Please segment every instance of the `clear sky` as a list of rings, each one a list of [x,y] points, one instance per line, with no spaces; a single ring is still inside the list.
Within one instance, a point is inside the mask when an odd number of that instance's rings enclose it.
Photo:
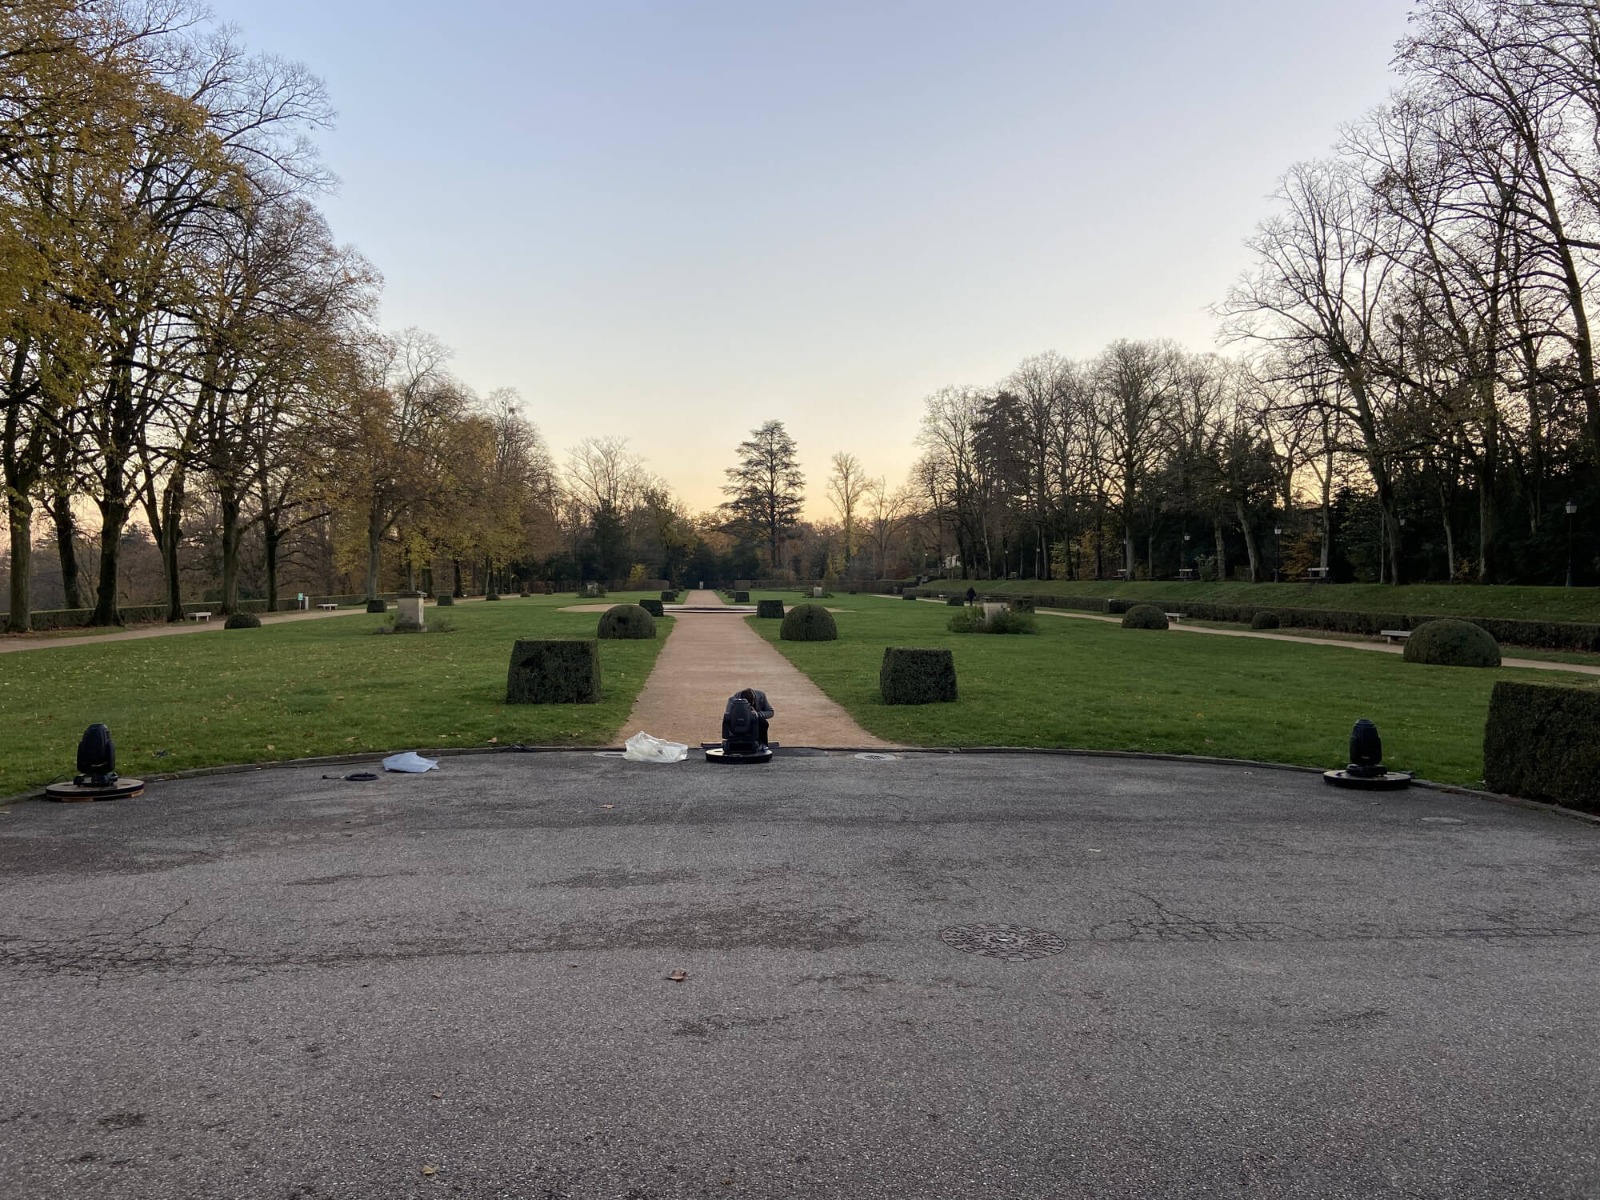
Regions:
[[[342,187],[323,204],[338,238],[358,246],[385,275],[385,327],[422,326],[455,348],[454,372],[481,393],[512,385],[558,456],[583,436],[622,435],[697,510],[713,506],[738,442],[765,419],[781,419],[799,444],[812,514],[820,516],[828,457],[846,449],[898,486],[911,462],[924,396],[945,384],[992,385],[1034,352],[1089,357],[1115,338],[1174,338],[1198,350],[1215,347],[1208,307],[1249,262],[1243,246],[1285,167],[1327,152],[1340,126],[1382,102],[1393,84],[1388,65],[1411,5],[1405,0],[1065,0],[1048,3],[738,2],[211,0],[216,17],[237,25],[249,47],[304,62],[327,82],[340,122],[318,140]]]

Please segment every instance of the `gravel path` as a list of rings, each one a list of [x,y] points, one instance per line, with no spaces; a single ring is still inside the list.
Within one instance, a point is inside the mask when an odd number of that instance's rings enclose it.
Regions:
[[[693,746],[720,738],[722,716],[728,697],[748,686],[765,691],[775,712],[770,735],[782,745],[824,747],[882,747],[890,745],[865,731],[839,706],[734,613],[677,612],[672,631],[617,740],[621,741],[638,731]],[[715,591],[690,591],[684,603],[691,607],[723,606]]]

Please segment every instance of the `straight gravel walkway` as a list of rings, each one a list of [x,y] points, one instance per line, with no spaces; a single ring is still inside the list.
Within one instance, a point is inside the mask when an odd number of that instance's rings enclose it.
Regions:
[[[693,746],[720,738],[722,716],[729,696],[749,686],[765,691],[775,712],[770,735],[782,745],[821,747],[883,747],[891,745],[863,730],[845,711],[747,625],[743,616],[730,612],[676,612],[673,629],[617,740],[621,741],[639,731]],[[715,591],[690,591],[684,603],[690,607],[726,607]]]
[[[104,634],[74,636],[37,633],[0,636],[0,653],[16,652],[208,632],[223,629],[226,618],[219,615],[206,622],[186,621],[180,624],[151,624]],[[331,611],[292,611],[260,615],[264,624],[324,619],[365,613],[365,608],[349,607]]]

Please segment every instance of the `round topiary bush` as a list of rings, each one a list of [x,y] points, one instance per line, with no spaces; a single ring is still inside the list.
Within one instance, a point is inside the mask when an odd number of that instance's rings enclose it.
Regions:
[[[654,617],[638,604],[620,604],[611,607],[601,616],[597,631],[598,638],[605,639],[647,640],[656,638],[656,626]]]
[[[1122,628],[1164,630],[1169,628],[1169,622],[1164,612],[1155,606],[1147,604],[1136,604],[1128,609],[1122,619]]]
[[[1497,667],[1502,663],[1499,645],[1489,633],[1473,623],[1459,619],[1445,618],[1428,621],[1414,629],[1406,643],[1403,654],[1404,661],[1441,665],[1469,667]]]
[[[833,616],[824,606],[815,604],[801,604],[792,608],[784,615],[780,630],[781,640],[804,641],[817,641],[838,640],[837,626]]]
[[[499,601],[502,599],[501,595],[497,592],[489,591],[485,596],[485,601]]]
[[[1255,630],[1271,630],[1280,628],[1281,622],[1277,613],[1266,610],[1259,610],[1252,615],[1251,622],[1251,628]]]
[[[381,599],[371,599],[366,602],[366,611],[369,613],[382,613],[387,611],[387,602]]]
[[[230,615],[223,626],[227,629],[254,628],[260,628],[262,623],[259,617],[253,613],[247,612],[237,612]]]

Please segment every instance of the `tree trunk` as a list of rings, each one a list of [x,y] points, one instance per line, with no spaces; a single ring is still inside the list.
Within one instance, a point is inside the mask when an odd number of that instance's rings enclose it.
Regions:
[[[273,520],[263,517],[263,532],[264,560],[267,588],[267,612],[278,611],[278,579],[277,575],[279,547],[282,535]]]
[[[183,469],[177,468],[161,496],[159,525],[153,530],[161,550],[167,593],[168,610],[167,617],[168,622],[180,622],[184,619],[179,568],[179,547],[182,535],[181,528],[182,514],[186,499]]]
[[[123,625],[117,595],[119,580],[120,546],[130,507],[125,499],[105,497],[97,502],[101,513],[100,573],[98,582],[96,604],[88,623],[92,626]]]
[[[1247,516],[1244,504],[1236,501],[1236,512],[1246,548],[1251,583],[1261,582],[1263,574],[1255,531]]]
[[[1131,581],[1134,577],[1136,566],[1136,552],[1134,534],[1131,522],[1124,522],[1124,552],[1126,578]]]
[[[71,494],[64,491],[58,491],[52,499],[52,515],[55,527],[56,541],[64,591],[63,607],[70,610],[85,608],[76,551],[76,525],[71,506]]]
[[[240,522],[241,499],[231,488],[223,487],[219,490],[219,503],[221,519],[222,565],[222,582],[221,613],[231,614],[237,610],[238,604],[239,554],[242,535]]]
[[[465,594],[463,590],[461,570],[461,559],[458,557],[452,559],[454,582],[452,596],[457,599],[463,598]]]
[[[27,633],[31,625],[31,611],[30,588],[32,543],[31,539],[33,504],[26,494],[12,496],[8,509],[10,552],[9,610],[6,628],[7,632]]]
[[[369,514],[368,529],[368,558],[365,581],[365,599],[369,602],[377,598],[377,594],[381,559],[381,547],[383,530],[381,519],[377,513]]]
[[[1217,582],[1225,582],[1229,579],[1225,542],[1223,519],[1219,516],[1214,519],[1214,538],[1216,549],[1216,560]]]

